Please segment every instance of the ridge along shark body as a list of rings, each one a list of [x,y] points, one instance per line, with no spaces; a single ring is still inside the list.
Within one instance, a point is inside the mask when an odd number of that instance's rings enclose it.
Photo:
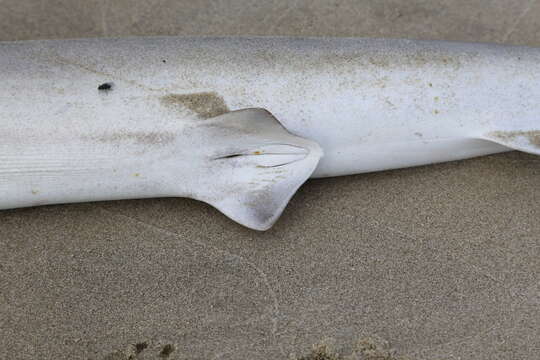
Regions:
[[[191,197],[209,203],[243,225],[260,230],[268,229],[277,219],[292,196],[306,178],[354,174],[455,160],[512,150],[540,154],[540,49],[484,44],[379,39],[255,38],[157,38],[103,39],[15,42],[0,43],[0,209],[73,202],[169,196]]]

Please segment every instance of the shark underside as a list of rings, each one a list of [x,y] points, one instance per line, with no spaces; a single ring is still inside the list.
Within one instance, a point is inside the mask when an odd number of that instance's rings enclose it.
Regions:
[[[308,178],[346,175],[436,163],[514,150],[540,155],[540,49],[523,47],[431,41],[372,39],[265,38],[189,38],[163,37],[151,38],[32,41],[0,43],[0,64],[3,82],[0,88],[0,209],[89,201],[158,197],[189,197],[209,203],[234,220],[252,229],[265,230],[273,225],[294,193]]]

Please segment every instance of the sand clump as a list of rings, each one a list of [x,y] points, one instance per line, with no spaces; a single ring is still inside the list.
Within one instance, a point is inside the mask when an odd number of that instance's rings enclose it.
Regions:
[[[353,351],[348,354],[342,354],[334,350],[332,345],[327,342],[324,342],[313,346],[313,348],[310,354],[295,359],[298,360],[413,360],[408,358],[397,356],[395,350],[391,348],[389,343],[382,338],[374,336],[360,339],[353,347]]]

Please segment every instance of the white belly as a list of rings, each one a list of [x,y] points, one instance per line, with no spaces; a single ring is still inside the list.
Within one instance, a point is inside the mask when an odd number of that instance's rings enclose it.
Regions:
[[[0,65],[3,77],[0,92],[0,208],[66,202],[157,196],[188,196],[209,202],[236,220],[261,230],[271,225],[294,192],[306,178],[343,175],[414,166],[473,157],[515,149],[540,154],[540,129],[538,107],[540,100],[540,50],[523,47],[401,40],[258,38],[145,38],[141,39],[99,39],[76,41],[43,41],[0,44]],[[258,160],[281,158],[275,167],[257,163],[252,156],[264,154]],[[166,139],[182,139],[181,146],[161,147]],[[110,91],[99,90],[101,83],[114,83]],[[276,118],[261,110],[233,113],[248,108],[264,108]],[[202,184],[198,179],[212,179],[211,184]],[[212,126],[212,120],[220,123],[219,130]],[[219,172],[215,166],[227,162]],[[244,167],[236,166],[241,157]],[[124,170],[114,172],[117,164]],[[250,137],[242,135],[250,128]],[[162,143],[156,148],[155,138]]]
[[[312,175],[313,178],[345,175],[350,174],[350,169],[355,169],[354,173],[363,173],[423,165],[464,159],[512,150],[504,146],[485,140],[462,138],[453,138],[451,139],[423,140],[414,140],[399,142],[382,142],[378,144],[364,144],[352,145],[348,148],[340,148],[333,152],[325,152],[325,161],[320,163],[316,170]]]

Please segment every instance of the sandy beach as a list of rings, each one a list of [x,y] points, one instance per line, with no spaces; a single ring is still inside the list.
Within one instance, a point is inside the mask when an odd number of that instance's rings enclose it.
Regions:
[[[295,196],[274,228],[262,234],[239,226],[208,205],[189,199],[156,199],[67,205],[0,211],[0,359],[82,359],[86,360],[195,359],[299,359],[309,354],[314,344],[329,343],[336,353],[351,354],[358,339],[374,339],[386,359],[536,360],[540,351],[540,157],[512,152],[468,160],[385,172],[308,181]],[[53,1],[5,0],[0,3],[0,40],[159,35],[264,35],[397,37],[490,42],[540,46],[540,0],[433,0],[258,1],[58,0]],[[368,352],[357,359],[374,359]]]

